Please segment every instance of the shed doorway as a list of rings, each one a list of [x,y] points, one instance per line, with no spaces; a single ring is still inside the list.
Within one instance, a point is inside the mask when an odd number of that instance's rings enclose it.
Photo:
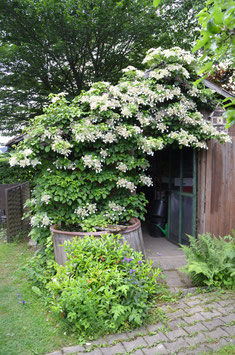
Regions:
[[[196,221],[197,199],[197,152],[191,148],[176,149],[170,148],[157,152],[154,157],[150,160],[151,168],[151,173],[153,180],[153,187],[146,190],[146,196],[149,202],[147,209],[146,224],[149,234],[153,237],[161,237],[166,238],[174,244],[189,244],[187,234],[196,236]]]

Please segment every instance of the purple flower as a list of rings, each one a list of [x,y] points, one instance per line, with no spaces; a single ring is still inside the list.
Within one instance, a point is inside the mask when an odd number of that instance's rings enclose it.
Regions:
[[[21,301],[18,302],[21,303]]]
[[[18,298],[20,295],[18,292],[17,294]]]
[[[140,261],[139,259],[138,264],[141,265],[142,263],[141,259]]]
[[[134,258],[129,258],[128,257],[127,262],[131,262],[133,259]]]
[[[25,305],[27,302],[28,301],[24,301]]]
[[[134,273],[136,271],[132,269],[130,270],[130,274]]]
[[[19,298],[20,299],[21,299],[20,295]]]
[[[162,256],[162,254],[160,253],[158,253],[158,256]]]

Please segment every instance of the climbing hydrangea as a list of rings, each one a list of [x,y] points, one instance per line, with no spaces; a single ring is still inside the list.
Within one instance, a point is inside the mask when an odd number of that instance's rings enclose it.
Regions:
[[[148,157],[171,145],[198,149],[207,148],[207,140],[212,138],[227,143],[231,138],[224,132],[219,132],[208,122],[204,120],[199,108],[212,105],[212,92],[204,88],[202,83],[196,88],[192,85],[196,78],[194,55],[176,47],[166,50],[159,48],[149,50],[143,62],[148,71],[142,71],[130,66],[123,71],[123,77],[116,86],[106,82],[95,82],[88,91],[82,93],[70,102],[67,101],[64,94],[50,95],[51,103],[44,110],[44,114],[34,119],[26,133],[25,139],[18,146],[10,161],[10,165],[29,166],[37,169],[36,187],[32,195],[37,203],[31,206],[32,218],[32,225],[37,228],[37,237],[41,238],[38,230],[40,226],[44,228],[51,223],[59,223],[66,226],[73,224],[84,230],[91,230],[114,223],[127,223],[131,217],[144,218],[146,200],[144,195],[138,191],[138,186],[152,186],[152,181],[147,171],[149,165]],[[45,191],[44,196],[40,191]]]

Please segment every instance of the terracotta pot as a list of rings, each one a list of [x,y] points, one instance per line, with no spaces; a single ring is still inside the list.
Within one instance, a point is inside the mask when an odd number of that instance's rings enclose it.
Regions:
[[[62,244],[66,241],[72,241],[74,237],[81,238],[87,235],[92,235],[96,237],[100,237],[103,234],[111,233],[106,231],[92,232],[71,232],[58,230],[56,224],[50,227],[53,236],[53,240],[55,260],[59,265],[64,265],[67,260],[66,253]],[[133,218],[130,221],[130,225],[123,230],[115,234],[121,234],[122,236],[121,242],[127,241],[131,248],[139,252],[142,252],[145,258],[145,253],[142,233],[140,220]]]

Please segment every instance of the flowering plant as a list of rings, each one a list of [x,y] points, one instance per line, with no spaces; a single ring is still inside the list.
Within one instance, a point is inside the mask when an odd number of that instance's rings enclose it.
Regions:
[[[33,236],[40,236],[39,230],[47,230],[50,223],[59,223],[65,226],[76,225],[83,230],[93,231],[97,227],[118,223],[126,223],[133,217],[144,218],[146,200],[144,194],[138,192],[137,188],[142,185],[152,186],[151,178],[146,174],[149,164],[147,157],[172,144],[180,147],[207,148],[206,141],[212,138],[225,142],[230,140],[226,133],[217,131],[210,123],[205,121],[198,109],[203,105],[210,105],[213,92],[204,88],[202,83],[197,88],[192,85],[195,79],[195,59],[190,53],[176,47],[169,50],[158,48],[149,50],[143,62],[149,69],[145,72],[132,67],[124,69],[123,77],[117,85],[104,82],[94,83],[88,92],[83,92],[70,103],[66,100],[64,92],[58,95],[50,95],[51,104],[44,109],[44,114],[33,120],[25,138],[18,146],[10,161],[10,165],[31,166],[37,170],[36,187],[33,192],[33,199],[27,203],[31,207],[33,231]]]
[[[120,244],[121,236],[106,234],[98,238],[91,236],[86,236],[78,241],[75,238],[72,242],[66,241],[66,248],[68,260],[65,266],[57,265],[55,274],[45,287],[50,296],[50,303],[54,311],[58,314],[62,314],[63,318],[73,330],[83,337],[91,337],[139,326],[152,316],[156,319],[157,312],[153,313],[153,309],[156,305],[156,300],[169,300],[169,295],[165,286],[160,280],[162,276],[159,268],[152,269],[152,261],[146,261],[142,259],[142,254],[132,250],[128,244]]]

